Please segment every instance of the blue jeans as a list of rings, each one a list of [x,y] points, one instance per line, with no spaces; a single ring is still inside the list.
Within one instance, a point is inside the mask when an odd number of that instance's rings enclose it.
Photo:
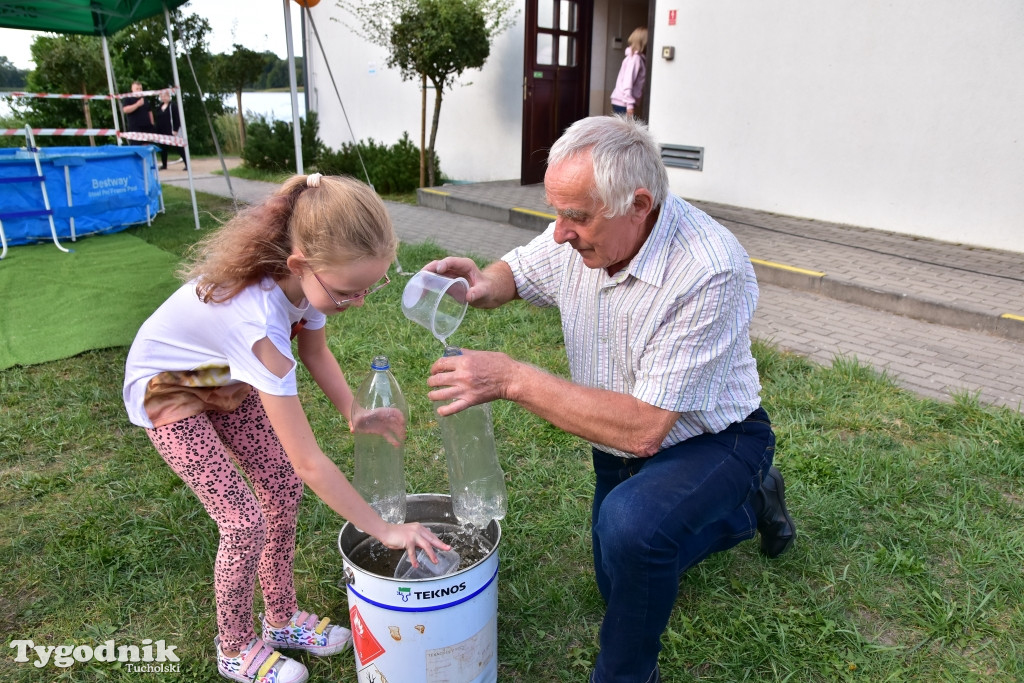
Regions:
[[[750,502],[773,461],[775,439],[767,413],[760,407],[742,422],[733,424],[717,434],[700,435],[662,450],[651,458],[623,459],[594,448],[593,457],[596,479],[592,516],[592,539],[597,585],[608,607],[600,632],[600,650],[591,680],[595,683],[651,683],[658,680],[657,667],[660,641],[676,599],[680,574],[715,552],[725,550],[756,535],[756,517]]]

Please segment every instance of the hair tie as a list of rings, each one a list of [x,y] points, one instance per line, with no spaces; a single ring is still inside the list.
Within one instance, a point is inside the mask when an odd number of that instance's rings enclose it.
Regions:
[[[315,188],[320,186],[320,179],[322,178],[322,174],[318,173],[313,173],[307,176],[306,181],[307,186]]]

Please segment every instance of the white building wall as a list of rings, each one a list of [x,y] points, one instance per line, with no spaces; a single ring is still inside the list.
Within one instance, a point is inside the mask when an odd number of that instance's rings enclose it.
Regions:
[[[356,19],[332,2],[322,2],[311,11],[352,130],[350,132],[312,29],[307,28],[307,61],[310,65],[310,107],[320,114],[320,139],[335,151],[345,143],[372,138],[378,143],[393,144],[406,131],[417,146],[420,142],[421,98],[419,81],[402,81],[398,70],[387,67],[388,52],[356,36],[348,27],[358,25]],[[521,13],[515,26],[493,40],[490,56],[482,68],[464,72],[453,89],[444,93],[436,145],[442,172],[452,179],[481,181],[518,178],[520,172],[522,124],[522,76],[523,30]],[[427,89],[427,135],[429,139],[434,102],[434,89]]]
[[[704,171],[670,170],[672,190],[686,197],[957,242],[1024,252],[1024,39],[1024,4],[1017,0],[986,0],[977,4],[951,0],[833,0],[824,4],[799,0],[663,0],[658,3],[654,43],[648,51],[652,66],[650,124],[660,142],[704,147]],[[675,46],[675,60],[661,58],[662,46]],[[669,26],[669,10],[677,10],[677,25]]]
[[[685,197],[956,242],[1024,252],[1024,39],[1024,4],[1019,0],[983,0],[979,4],[952,0],[837,0],[816,4],[805,0],[658,0],[653,43],[647,48],[652,82],[648,113],[652,131],[661,142],[704,147],[704,171],[669,170],[673,190]],[[523,19],[521,12],[516,26],[497,38],[485,67],[464,73],[461,85],[446,94],[437,144],[443,171],[453,179],[479,181],[518,178],[521,160]],[[357,37],[344,26],[354,21],[334,3],[320,3],[312,10],[356,138],[393,144],[405,130],[418,143],[420,119],[419,83],[401,81],[397,71],[386,67],[387,53]],[[619,31],[622,0],[596,0],[590,107],[595,115],[604,109],[602,82],[619,57],[607,44]],[[321,113],[320,138],[334,149],[351,139],[316,43],[310,34],[311,106]],[[661,59],[662,46],[675,46],[674,61]],[[676,25],[668,26],[669,10],[676,10]]]

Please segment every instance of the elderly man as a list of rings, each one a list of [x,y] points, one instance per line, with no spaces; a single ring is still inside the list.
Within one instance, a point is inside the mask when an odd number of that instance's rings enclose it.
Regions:
[[[775,439],[769,418],[760,405],[760,383],[750,347],[749,326],[759,294],[750,259],[733,235],[709,216],[669,192],[667,174],[657,146],[642,122],[614,117],[593,117],[576,122],[551,148],[545,180],[546,195],[558,218],[542,235],[480,271],[470,259],[450,257],[428,264],[424,269],[468,278],[470,305],[491,309],[519,297],[537,306],[558,306],[572,377],[571,382],[497,352],[471,351],[438,360],[431,369],[429,399],[454,402],[438,409],[443,416],[494,399],[512,400],[558,427],[591,442],[596,480],[591,522],[596,580],[607,607],[600,635],[600,649],[591,678],[592,683],[659,682],[658,654],[682,573],[712,553],[727,549],[760,532],[760,552],[774,558],[790,548],[797,533],[785,505],[783,477],[772,465]]]

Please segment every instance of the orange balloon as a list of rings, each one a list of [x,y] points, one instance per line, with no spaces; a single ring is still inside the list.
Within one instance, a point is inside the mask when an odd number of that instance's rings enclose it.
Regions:
[[[293,0],[298,4],[304,7],[309,8],[313,7],[319,4],[320,0]]]

